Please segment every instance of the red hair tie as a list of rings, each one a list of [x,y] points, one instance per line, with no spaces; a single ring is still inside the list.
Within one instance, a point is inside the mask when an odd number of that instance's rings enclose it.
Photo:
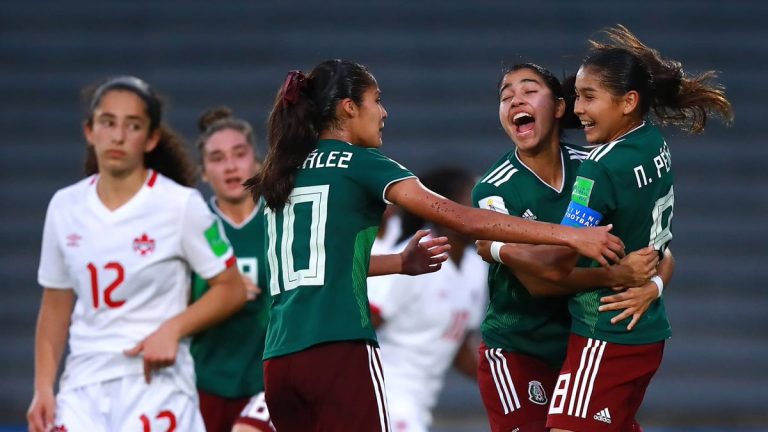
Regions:
[[[291,105],[297,102],[301,91],[306,86],[306,77],[303,72],[297,70],[289,72],[286,77],[282,88],[283,100],[285,104]]]

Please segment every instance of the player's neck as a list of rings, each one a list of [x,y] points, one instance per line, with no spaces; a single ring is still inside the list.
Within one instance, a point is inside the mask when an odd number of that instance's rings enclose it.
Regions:
[[[125,204],[138,193],[146,181],[149,173],[147,168],[142,168],[134,171],[123,176],[107,173],[100,173],[96,187],[97,194],[104,206],[110,210],[113,211]]]
[[[226,200],[216,197],[216,205],[220,212],[224,214],[229,220],[236,224],[240,224],[248,218],[253,212],[256,206],[254,199],[249,195],[240,200]]]
[[[563,177],[562,160],[559,139],[556,145],[548,145],[538,151],[517,151],[517,157],[543,181],[558,190],[562,188]]]

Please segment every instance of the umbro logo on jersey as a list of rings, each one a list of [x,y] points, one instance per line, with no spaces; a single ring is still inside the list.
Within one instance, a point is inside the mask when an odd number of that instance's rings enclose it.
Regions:
[[[536,220],[537,218],[537,216],[529,209],[528,209],[523,213],[522,218],[529,220]]]
[[[148,237],[146,233],[144,233],[139,237],[133,240],[133,247],[134,251],[138,253],[142,256],[145,256],[150,254],[154,251],[155,247],[155,240]]]
[[[528,388],[529,400],[536,404],[542,405],[546,405],[548,401],[546,395],[543,385],[538,381],[530,381]]]
[[[608,424],[611,424],[611,417],[608,408],[605,408],[593,416],[594,419]]]
[[[51,432],[68,432],[68,429],[63,425],[55,425],[51,430]]]
[[[67,241],[66,246],[71,247],[78,247],[79,245],[80,240],[82,240],[82,236],[81,236],[76,233],[71,233],[73,234],[69,234],[66,238]]]

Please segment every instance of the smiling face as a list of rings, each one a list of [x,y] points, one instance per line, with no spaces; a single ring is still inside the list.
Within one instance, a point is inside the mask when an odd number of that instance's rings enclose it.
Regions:
[[[231,129],[222,129],[212,134],[205,143],[203,147],[203,179],[209,183],[216,196],[220,200],[236,203],[251,198],[248,192],[243,186],[243,182],[256,174],[260,167],[260,163],[255,158],[253,146],[247,142],[246,138],[241,132]]]
[[[506,74],[502,80],[500,90],[499,117],[502,127],[520,151],[529,152],[535,152],[548,144],[559,142],[559,119],[563,117],[565,110],[565,101],[556,98],[539,74],[528,68],[522,68]]]
[[[347,127],[352,138],[352,143],[362,147],[371,148],[379,148],[382,144],[382,132],[387,113],[381,102],[381,91],[376,83],[366,89],[362,96],[362,100],[359,105],[355,104],[356,110],[356,114],[348,120]]]
[[[637,92],[631,91],[623,95],[615,95],[601,83],[599,71],[589,67],[581,67],[577,74],[575,84],[576,97],[574,112],[579,118],[584,128],[586,140],[592,144],[603,144],[613,141],[632,129],[642,122],[642,116],[638,113],[637,104]]]
[[[96,156],[99,172],[118,177],[124,177],[144,167],[144,155],[152,151],[157,145],[159,138],[159,131],[150,131],[150,120],[147,114],[145,105],[142,99],[131,91],[121,90],[111,90],[104,94],[98,105],[94,108],[91,119],[84,127],[84,133],[87,141],[93,148]]]

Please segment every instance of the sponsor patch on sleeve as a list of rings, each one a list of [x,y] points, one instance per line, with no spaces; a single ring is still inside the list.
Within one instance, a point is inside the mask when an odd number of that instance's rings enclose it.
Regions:
[[[571,201],[560,224],[575,227],[590,227],[597,226],[601,221],[603,216],[598,212],[577,202]]]
[[[220,230],[220,226],[218,220],[215,220],[209,228],[205,230],[204,234],[207,241],[213,252],[217,257],[221,257],[228,251],[230,246],[228,242],[222,238]]]
[[[572,193],[572,201],[579,204],[583,206],[588,206],[590,197],[594,186],[594,181],[585,177],[577,176],[574,185]]]
[[[509,212],[505,205],[503,198],[499,196],[489,196],[478,201],[478,206],[483,209],[486,209],[505,214],[509,214]]]

